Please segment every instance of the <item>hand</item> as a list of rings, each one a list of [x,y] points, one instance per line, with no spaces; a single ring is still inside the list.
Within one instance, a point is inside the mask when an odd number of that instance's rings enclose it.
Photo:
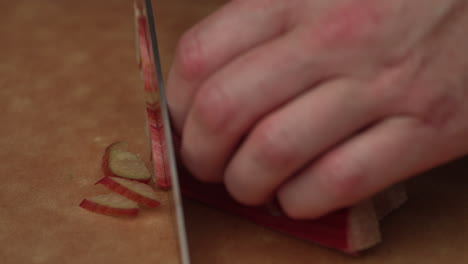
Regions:
[[[463,155],[468,149],[468,36],[468,14],[466,0],[435,1],[411,0],[374,1],[370,0],[238,0],[230,2],[187,32],[180,41],[168,83],[167,94],[175,125],[182,138],[182,155],[185,164],[200,181],[223,182],[234,198],[247,205],[258,205],[277,197],[285,212],[292,218],[315,218],[336,209],[351,205],[393,184],[424,170]]]

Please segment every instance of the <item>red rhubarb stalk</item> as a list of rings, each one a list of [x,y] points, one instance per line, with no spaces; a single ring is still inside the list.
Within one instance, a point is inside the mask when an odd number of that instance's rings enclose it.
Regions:
[[[159,207],[160,203],[157,199],[156,194],[153,188],[146,184],[139,182],[128,180],[121,178],[109,177],[105,177],[96,183],[101,184],[113,191],[129,199],[147,207],[152,208]]]
[[[151,62],[151,52],[149,42],[149,34],[147,26],[147,18],[143,15],[144,13],[140,6],[135,5],[136,28],[138,44],[137,48],[140,59],[140,64],[146,98],[147,112],[147,117],[149,125],[150,137],[150,141],[152,152],[153,167],[157,186],[164,188],[169,188],[171,185],[169,174],[169,169],[167,165],[167,148],[164,143],[165,141],[163,127],[163,123],[159,105],[158,85],[156,79],[154,66]]]

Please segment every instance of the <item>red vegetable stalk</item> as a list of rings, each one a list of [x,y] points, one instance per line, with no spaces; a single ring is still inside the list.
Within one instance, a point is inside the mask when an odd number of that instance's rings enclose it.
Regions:
[[[159,104],[158,85],[155,75],[155,69],[151,59],[152,53],[150,49],[150,41],[147,23],[147,19],[144,15],[143,8],[135,4],[136,31],[137,33],[137,47],[140,71],[143,79],[146,102],[147,117],[150,135],[150,140],[155,181],[156,181],[156,185],[162,188],[169,188],[171,185],[169,174],[169,168],[166,164],[165,160],[167,156],[167,149],[164,143],[165,141],[163,129],[163,123]]]
[[[340,210],[315,220],[310,220],[302,221],[292,220],[282,213],[280,209],[273,204],[266,207],[247,207],[240,204],[231,198],[223,186],[219,184],[208,184],[199,182],[192,177],[185,171],[181,175],[181,188],[184,195],[188,197],[202,202],[206,204],[243,217],[255,223],[296,237],[350,254],[355,254],[359,251],[369,248],[380,242],[381,238],[379,223],[375,212],[373,203],[369,200],[353,207]]]

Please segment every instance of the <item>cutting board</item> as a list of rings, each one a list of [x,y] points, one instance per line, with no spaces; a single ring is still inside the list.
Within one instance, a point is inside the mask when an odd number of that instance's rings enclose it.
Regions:
[[[99,168],[102,152],[107,145],[117,140],[127,140],[133,149],[144,157],[148,156],[147,142],[145,132],[145,113],[140,77],[136,65],[132,2],[127,0],[99,1],[85,0],[81,1],[61,0],[33,1],[19,0],[0,3],[0,128],[0,264],[35,263],[178,263],[176,241],[168,200],[169,192],[157,192],[163,205],[155,210],[144,210],[138,218],[115,218],[93,214],[77,207],[82,198],[107,191],[93,184],[102,176]],[[194,263],[324,263],[373,263],[386,264],[409,263],[468,263],[468,193],[465,189],[468,184],[468,159],[464,158],[416,177],[408,183],[410,200],[406,205],[383,221],[383,243],[357,257],[350,257],[252,224],[240,218],[205,206],[186,199],[186,216],[190,247]],[[224,1],[214,0],[154,1],[164,70],[166,75],[172,60],[177,40],[185,30],[221,5]]]

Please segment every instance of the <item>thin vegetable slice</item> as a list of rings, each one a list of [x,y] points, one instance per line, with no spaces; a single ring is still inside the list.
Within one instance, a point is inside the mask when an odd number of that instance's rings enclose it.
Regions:
[[[137,216],[140,210],[137,203],[126,198],[118,194],[114,193],[107,194],[99,195],[85,199],[80,203],[80,207],[93,212],[106,215],[117,216]]]
[[[102,168],[105,175],[110,177],[114,177],[127,178],[125,179],[140,181],[145,183],[150,182],[151,176],[146,167],[144,162],[140,158],[139,156],[135,154],[128,151],[128,145],[123,142],[118,142],[112,144],[106,148],[103,158],[102,164]]]
[[[106,177],[97,182],[97,184],[101,184],[113,191],[129,199],[147,207],[152,208],[159,207],[160,203],[157,199],[156,193],[152,187],[146,184],[121,178],[111,177]]]

